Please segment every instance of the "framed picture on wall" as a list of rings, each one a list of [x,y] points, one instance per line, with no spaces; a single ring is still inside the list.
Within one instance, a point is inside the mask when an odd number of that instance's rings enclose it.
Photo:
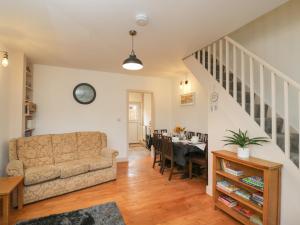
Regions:
[[[195,104],[195,92],[191,92],[193,93],[189,93],[180,95],[180,105],[184,106],[188,105],[192,105]]]

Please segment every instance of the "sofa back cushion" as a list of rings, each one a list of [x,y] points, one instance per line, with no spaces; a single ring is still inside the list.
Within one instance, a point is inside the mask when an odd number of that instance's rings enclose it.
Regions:
[[[52,146],[51,135],[41,135],[37,136],[22,138],[17,139],[17,151],[18,159],[22,161],[24,163],[24,167],[27,168],[39,166],[50,165],[54,164],[53,153]]]
[[[102,144],[101,133],[99,132],[78,132],[77,135],[78,153],[79,159],[86,158],[90,158],[95,156],[99,156],[102,148]]]
[[[61,163],[76,160],[78,159],[77,142],[77,134],[75,133],[68,133],[64,134],[58,134],[52,135],[53,152],[55,165],[57,163]]]

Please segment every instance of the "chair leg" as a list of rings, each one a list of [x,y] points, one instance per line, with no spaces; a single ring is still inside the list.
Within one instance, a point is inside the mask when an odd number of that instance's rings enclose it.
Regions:
[[[171,169],[169,177],[168,181],[169,179],[169,182],[172,178],[174,168],[174,164],[172,160],[171,162]]]
[[[192,179],[192,162],[190,158],[189,161],[189,178]]]
[[[160,173],[163,175],[165,171],[166,163],[166,159],[163,158],[162,161],[162,165]]]
[[[151,167],[154,168],[155,167],[156,159],[156,153],[154,152],[153,166]]]

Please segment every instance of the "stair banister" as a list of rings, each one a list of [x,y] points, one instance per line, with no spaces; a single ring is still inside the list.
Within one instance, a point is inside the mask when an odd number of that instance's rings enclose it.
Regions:
[[[218,40],[194,53],[196,58],[219,83],[223,86],[228,94],[232,95],[233,98],[240,103],[243,109],[247,111],[250,115],[260,126],[264,130],[271,136],[272,141],[283,149],[287,158],[293,157],[295,160],[295,152],[291,152],[291,149],[295,149],[295,141],[291,142],[291,138],[295,140],[295,133],[290,132],[290,128],[297,130],[290,122],[289,113],[289,92],[290,86],[296,88],[298,95],[298,127],[300,130],[300,85],[289,77],[232,39],[227,36]],[[276,92],[281,90],[276,90],[276,82],[283,83],[283,104],[284,110],[282,115],[277,114],[276,105]],[[271,89],[271,103],[266,103],[265,102],[265,82],[266,70],[271,72],[271,79],[270,83]],[[254,81],[254,66],[258,65],[259,85],[259,91],[255,90]],[[246,70],[245,63],[249,64],[249,80],[249,84],[246,84]],[[268,104],[271,111],[271,118],[265,119],[269,114],[265,107],[268,109]],[[300,151],[300,136],[297,134],[298,141],[296,142],[298,146],[298,151]],[[237,61],[237,51],[240,51],[240,62]],[[300,152],[296,159],[298,166],[300,162]],[[238,77],[238,73],[237,68],[240,68],[240,77]],[[246,90],[246,85],[251,91]],[[259,102],[255,100],[259,96]],[[284,121],[284,127],[281,126]],[[239,90],[239,98],[238,99],[238,92]],[[266,124],[270,125],[267,128]],[[219,69],[217,71],[217,65]]]
[[[267,68],[271,71],[273,71],[276,75],[284,80],[285,80],[291,85],[298,89],[299,92],[300,90],[300,85],[295,81],[277,69],[253,53],[251,52],[241,45],[227,36],[223,38],[239,49],[245,53],[250,56],[254,59],[261,64],[263,64],[265,68]]]
[[[264,88],[264,67],[261,63],[260,66],[260,105],[263,106],[264,106],[265,102],[264,104],[264,91],[265,93]],[[263,130],[265,130],[265,107],[260,107],[260,116],[261,120],[260,121],[260,125]]]

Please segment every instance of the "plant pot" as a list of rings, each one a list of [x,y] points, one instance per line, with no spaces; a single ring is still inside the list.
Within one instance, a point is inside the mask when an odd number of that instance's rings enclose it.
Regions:
[[[239,147],[237,150],[237,154],[238,158],[247,159],[250,157],[250,152],[249,148],[243,148]]]

